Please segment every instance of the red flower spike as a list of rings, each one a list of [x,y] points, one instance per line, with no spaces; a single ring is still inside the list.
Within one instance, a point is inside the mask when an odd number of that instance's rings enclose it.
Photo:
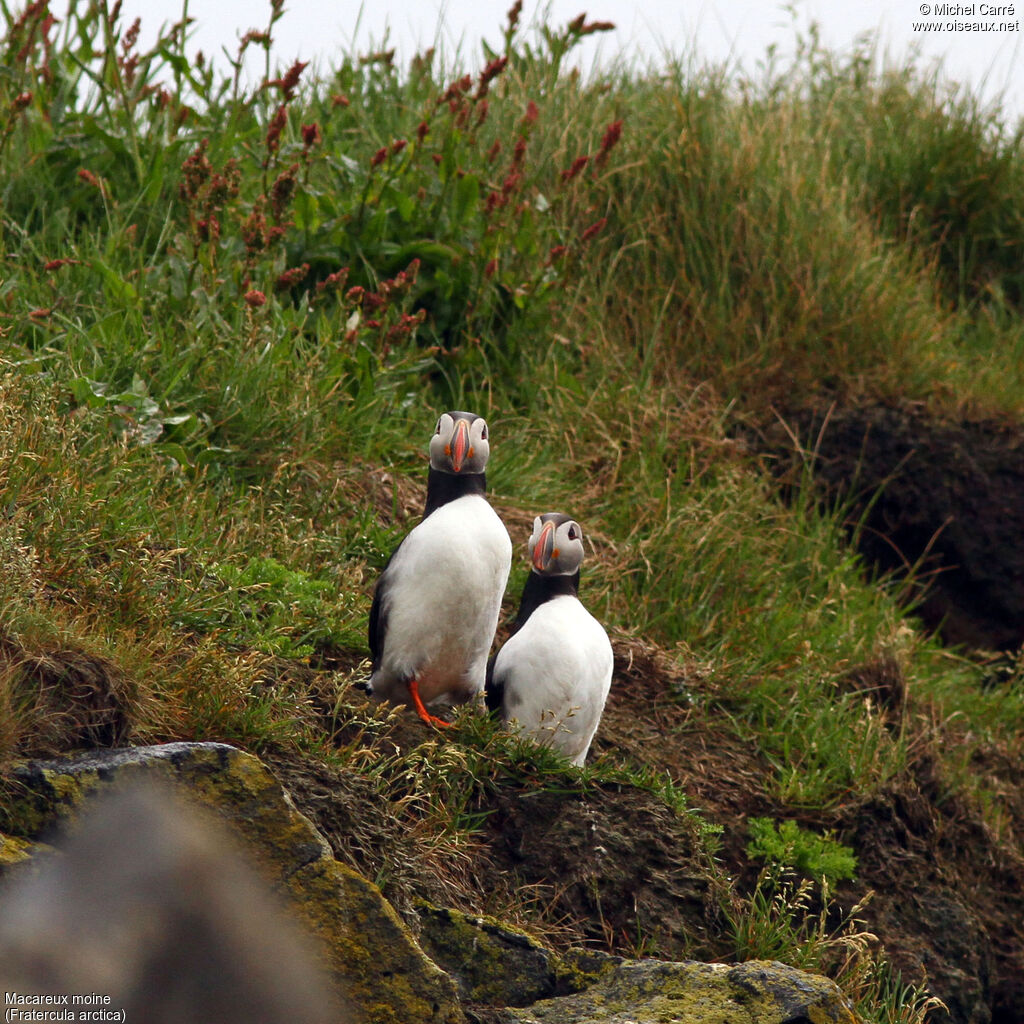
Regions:
[[[266,218],[264,212],[264,202],[261,198],[254,206],[253,210],[242,223],[240,232],[248,254],[252,255],[263,251],[268,244]]]
[[[296,189],[299,167],[298,163],[293,163],[290,167],[281,172],[271,187],[269,197],[271,211],[275,220],[280,222],[285,214]]]
[[[245,303],[251,308],[257,308],[263,306],[267,300],[265,294],[261,291],[253,289],[245,293],[244,298]]]
[[[309,264],[304,262],[301,266],[290,269],[282,273],[277,279],[275,283],[275,291],[281,291],[288,290],[305,278],[309,271]]]
[[[121,42],[122,51],[126,54],[134,47],[138,39],[141,26],[141,19],[137,17],[132,23],[122,39]]]
[[[527,109],[523,119],[524,123],[531,124],[537,120],[539,113],[538,107],[534,101],[530,100],[527,106]]]
[[[564,181],[569,181],[577,177],[589,161],[589,157],[585,155],[576,158],[568,169],[561,171],[561,179]]]
[[[317,294],[328,289],[338,289],[344,286],[348,277],[349,267],[344,267],[339,270],[329,275],[316,285]]]
[[[495,59],[488,63],[479,76],[479,83],[475,98],[480,99],[487,95],[490,83],[494,78],[504,70],[508,62],[508,56],[502,56]]]
[[[274,152],[278,147],[281,134],[287,122],[287,110],[286,106],[283,102],[278,108],[268,128],[265,140],[265,144],[268,152]]]
[[[197,224],[197,233],[201,241],[212,241],[216,242],[220,236],[220,225],[216,216],[212,214],[207,218],[199,220]]]
[[[308,125],[303,125],[301,129],[301,133],[304,145],[308,149],[320,143],[322,137],[319,124],[315,122]]]
[[[523,5],[522,0],[517,0],[507,12],[508,26],[508,34],[512,34],[515,30],[518,24]]]
[[[467,74],[462,78],[450,84],[449,86],[437,101],[437,105],[441,105],[447,102],[451,105],[472,87],[472,80],[471,76]]]
[[[296,60],[295,62],[279,83],[287,101],[292,99],[302,73],[309,63]]]
[[[581,242],[587,242],[603,230],[607,222],[607,218],[602,218],[588,227],[583,233],[581,237]]]
[[[388,154],[387,147],[382,147],[372,156],[370,164],[371,168],[375,168],[384,162]]]
[[[611,123],[606,130],[603,137],[599,153],[596,159],[598,164],[603,163],[611,149],[619,142],[622,132],[623,121],[620,119]]]

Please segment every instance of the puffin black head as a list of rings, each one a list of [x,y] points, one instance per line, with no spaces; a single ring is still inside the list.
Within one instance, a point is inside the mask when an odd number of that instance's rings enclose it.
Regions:
[[[453,411],[443,413],[439,418],[435,432],[430,442],[430,467],[437,471],[455,475],[484,473],[489,456],[488,429],[483,417],[467,412]]]
[[[577,522],[567,515],[560,513],[547,513],[535,518],[533,531],[529,543],[531,560],[534,572],[542,576],[572,576],[578,572],[584,555],[582,530]]]

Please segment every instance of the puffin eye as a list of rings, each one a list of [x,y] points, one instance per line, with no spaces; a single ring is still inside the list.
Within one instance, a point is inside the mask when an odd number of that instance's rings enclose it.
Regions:
[[[577,533],[576,529],[574,525],[570,525],[568,531],[568,538],[571,540],[577,540]]]
[[[481,431],[481,440],[488,440],[488,432],[486,424],[484,424]]]
[[[441,419],[439,418],[436,426],[435,431],[436,434],[440,434],[441,430]]]

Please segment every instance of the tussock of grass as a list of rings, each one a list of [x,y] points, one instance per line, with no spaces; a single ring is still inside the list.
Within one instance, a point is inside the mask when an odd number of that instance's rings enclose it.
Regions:
[[[506,786],[582,793],[601,786],[636,786],[688,816],[676,784],[636,762],[596,763],[581,774],[467,712],[449,741],[406,742],[386,709],[367,709],[356,697],[372,581],[421,505],[424,441],[439,408],[474,407],[492,423],[491,493],[519,545],[536,513],[559,508],[579,518],[591,546],[584,572],[585,601],[610,626],[701,665],[711,685],[699,697],[767,758],[773,800],[817,811],[883,788],[956,720],[959,731],[948,782],[1002,821],[998,788],[976,786],[967,767],[983,742],[1020,754],[1021,686],[980,690],[978,666],[940,652],[917,632],[886,581],[867,581],[848,543],[844,510],[822,511],[809,491],[783,506],[734,429],[792,403],[886,395],[1013,414],[1021,412],[1021,138],[964,96],[946,103],[917,69],[879,71],[866,51],[839,61],[807,39],[794,67],[743,83],[683,62],[659,72],[582,77],[566,71],[586,22],[528,39],[507,25],[502,62],[471,78],[426,56],[402,70],[385,55],[347,58],[318,81],[267,53],[266,80],[253,89],[191,60],[178,25],[145,54],[105,4],[78,3],[62,27],[45,26],[41,10],[5,14],[0,87],[0,370],[0,771],[13,759],[98,743],[225,739],[273,758],[300,783],[317,766],[371,798],[380,816],[337,842],[408,908],[418,877],[438,877],[439,894],[453,900],[476,887],[472,863],[486,797]],[[805,926],[765,894],[738,909],[736,946],[798,961],[811,940]],[[913,706],[897,723],[844,681],[881,657],[897,662]],[[839,975],[881,1006],[874,1019],[919,1019],[922,998],[888,982],[868,985],[865,966]],[[526,924],[541,919],[531,894],[499,893],[502,911]],[[527,570],[517,554],[507,604],[510,611]],[[715,830],[694,823],[710,852]]]

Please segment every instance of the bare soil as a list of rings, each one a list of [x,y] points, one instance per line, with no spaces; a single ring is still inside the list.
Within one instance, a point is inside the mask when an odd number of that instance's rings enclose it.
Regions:
[[[924,585],[915,592],[918,615],[948,643],[992,650],[1014,650],[1024,644],[1024,427],[1007,419],[938,417],[923,406],[877,404],[843,409],[788,411],[748,437],[787,488],[809,471],[827,500],[847,503],[860,551],[868,562],[882,571],[911,572]]]

